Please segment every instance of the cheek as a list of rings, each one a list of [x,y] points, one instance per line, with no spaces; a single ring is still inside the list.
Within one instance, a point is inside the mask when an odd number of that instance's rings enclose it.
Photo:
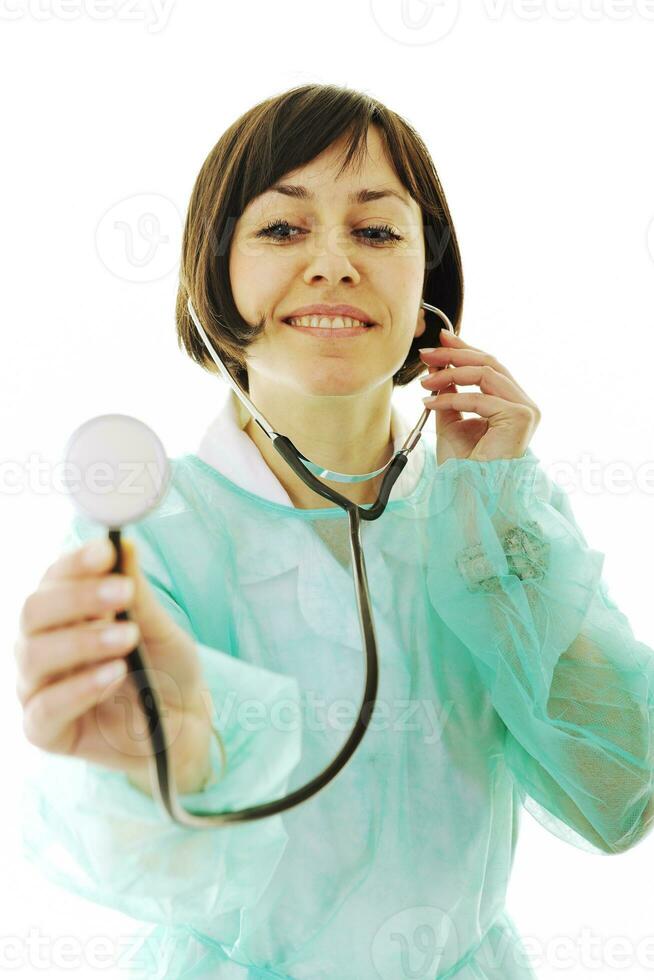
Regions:
[[[298,276],[297,263],[292,264],[290,258],[285,261],[259,245],[254,244],[250,250],[244,248],[240,253],[230,256],[230,280],[233,294],[239,308],[248,310],[251,318],[258,317],[263,314],[269,317],[288,307],[289,298],[298,292]]]

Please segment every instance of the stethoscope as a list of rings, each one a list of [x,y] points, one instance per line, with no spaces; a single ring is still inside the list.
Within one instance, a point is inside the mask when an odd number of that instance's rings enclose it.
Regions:
[[[378,654],[360,528],[361,520],[374,521],[384,513],[391,491],[419,440],[431,409],[425,408],[416,426],[412,429],[402,447],[381,468],[365,474],[344,474],[321,467],[304,456],[287,437],[275,431],[222,362],[199,320],[190,297],[186,305],[197,329],[219,372],[282,457],[308,487],[346,511],[349,521],[349,536],[357,607],[366,661],[366,679],[359,714],[348,737],[334,759],[315,778],[279,799],[236,811],[207,812],[184,809],[179,802],[173,771],[170,767],[156,693],[150,682],[148,654],[142,642],[126,656],[128,673],[136,685],[146,719],[153,752],[150,759],[153,796],[174,822],[187,827],[203,828],[264,818],[299,805],[324,788],[348,762],[363,738],[374,711],[378,687]],[[139,520],[160,503],[170,485],[171,472],[165,450],[155,433],[141,421],[130,416],[114,414],[95,417],[76,429],[66,448],[67,487],[79,512],[105,526],[118,556],[112,572],[123,572],[121,527]],[[376,502],[371,505],[358,505],[321,482],[320,477],[334,482],[353,483],[371,479],[385,472]],[[85,475],[97,463],[103,466],[105,485],[101,494],[89,488]],[[441,309],[421,301],[422,308],[439,316],[449,331],[454,332],[451,322]],[[116,620],[130,620],[128,610],[117,612]],[[75,488],[71,482],[71,472],[83,477]]]

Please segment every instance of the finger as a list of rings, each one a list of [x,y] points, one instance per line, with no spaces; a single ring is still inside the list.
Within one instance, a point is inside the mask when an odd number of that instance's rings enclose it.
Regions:
[[[450,394],[441,391],[435,398],[425,401],[426,407],[435,408],[444,408],[448,409],[455,408],[460,411],[476,413],[484,418],[490,419],[499,416],[503,416],[507,419],[514,419],[517,414],[527,414],[532,415],[531,409],[522,403],[519,405],[501,398],[479,392]]]
[[[522,394],[524,401],[530,402],[528,395],[524,391],[507,368],[495,358],[482,351],[471,348],[462,349],[438,348],[431,353],[422,357],[427,366],[436,370],[449,364],[454,366],[487,365],[510,380]]]
[[[518,403],[524,403],[524,394],[512,380],[487,365],[481,366],[469,366],[453,368],[445,368],[434,377],[429,377],[421,380],[421,386],[433,390],[440,390],[449,382],[459,386],[472,385],[478,385],[485,394],[496,395],[510,401]]]
[[[110,656],[126,655],[136,646],[139,636],[139,626],[133,621],[108,623],[103,620],[83,627],[78,626],[39,634],[24,639],[16,645],[16,657],[19,667],[16,691],[20,703],[24,706],[35,693],[64,673],[91,667]]]
[[[425,407],[432,409],[437,413],[436,418],[437,433],[440,433],[442,428],[452,422],[459,421],[463,421],[463,417],[461,413],[458,409],[441,404],[441,399],[444,393],[448,392],[457,393],[456,385],[450,384],[440,391],[435,398],[428,399],[425,403]]]
[[[112,541],[107,537],[98,537],[78,548],[64,553],[54,562],[49,567],[40,581],[45,581],[82,578],[105,571],[113,567],[116,557],[116,552]]]
[[[77,735],[77,727],[73,723],[96,704],[108,697],[123,680],[128,669],[125,659],[106,661],[101,667],[97,665],[71,677],[47,686],[33,696],[25,706],[23,717],[23,729],[28,740],[36,746],[45,750],[70,754],[73,750]],[[110,681],[100,673],[110,665],[120,673]]]
[[[20,618],[20,626],[23,636],[30,636],[41,631],[78,622],[89,616],[103,615],[110,610],[118,611],[126,608],[134,593],[134,583],[128,576],[119,574],[109,574],[98,578],[94,577],[86,580],[53,579],[51,584],[43,585],[24,602]],[[122,593],[109,596],[105,591],[109,583],[121,583]]]
[[[440,347],[421,355],[421,358],[428,367],[434,365],[439,368],[442,364],[465,365],[482,365],[486,364],[510,376],[508,369],[495,358],[484,351],[469,347],[461,348],[446,348]]]

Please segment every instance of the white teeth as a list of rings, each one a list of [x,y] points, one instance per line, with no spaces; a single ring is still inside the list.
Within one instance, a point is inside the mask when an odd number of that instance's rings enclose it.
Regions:
[[[331,317],[312,315],[314,316],[306,316],[289,318],[288,322],[292,325],[335,329],[358,327],[366,327],[364,322],[347,317]]]

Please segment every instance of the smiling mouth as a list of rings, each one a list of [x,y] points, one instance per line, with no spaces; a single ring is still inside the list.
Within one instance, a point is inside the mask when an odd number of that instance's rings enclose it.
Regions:
[[[364,323],[348,317],[329,317],[322,315],[312,315],[314,316],[294,317],[287,318],[281,321],[296,331],[312,335],[317,338],[336,339],[360,336],[370,331],[375,324]]]

